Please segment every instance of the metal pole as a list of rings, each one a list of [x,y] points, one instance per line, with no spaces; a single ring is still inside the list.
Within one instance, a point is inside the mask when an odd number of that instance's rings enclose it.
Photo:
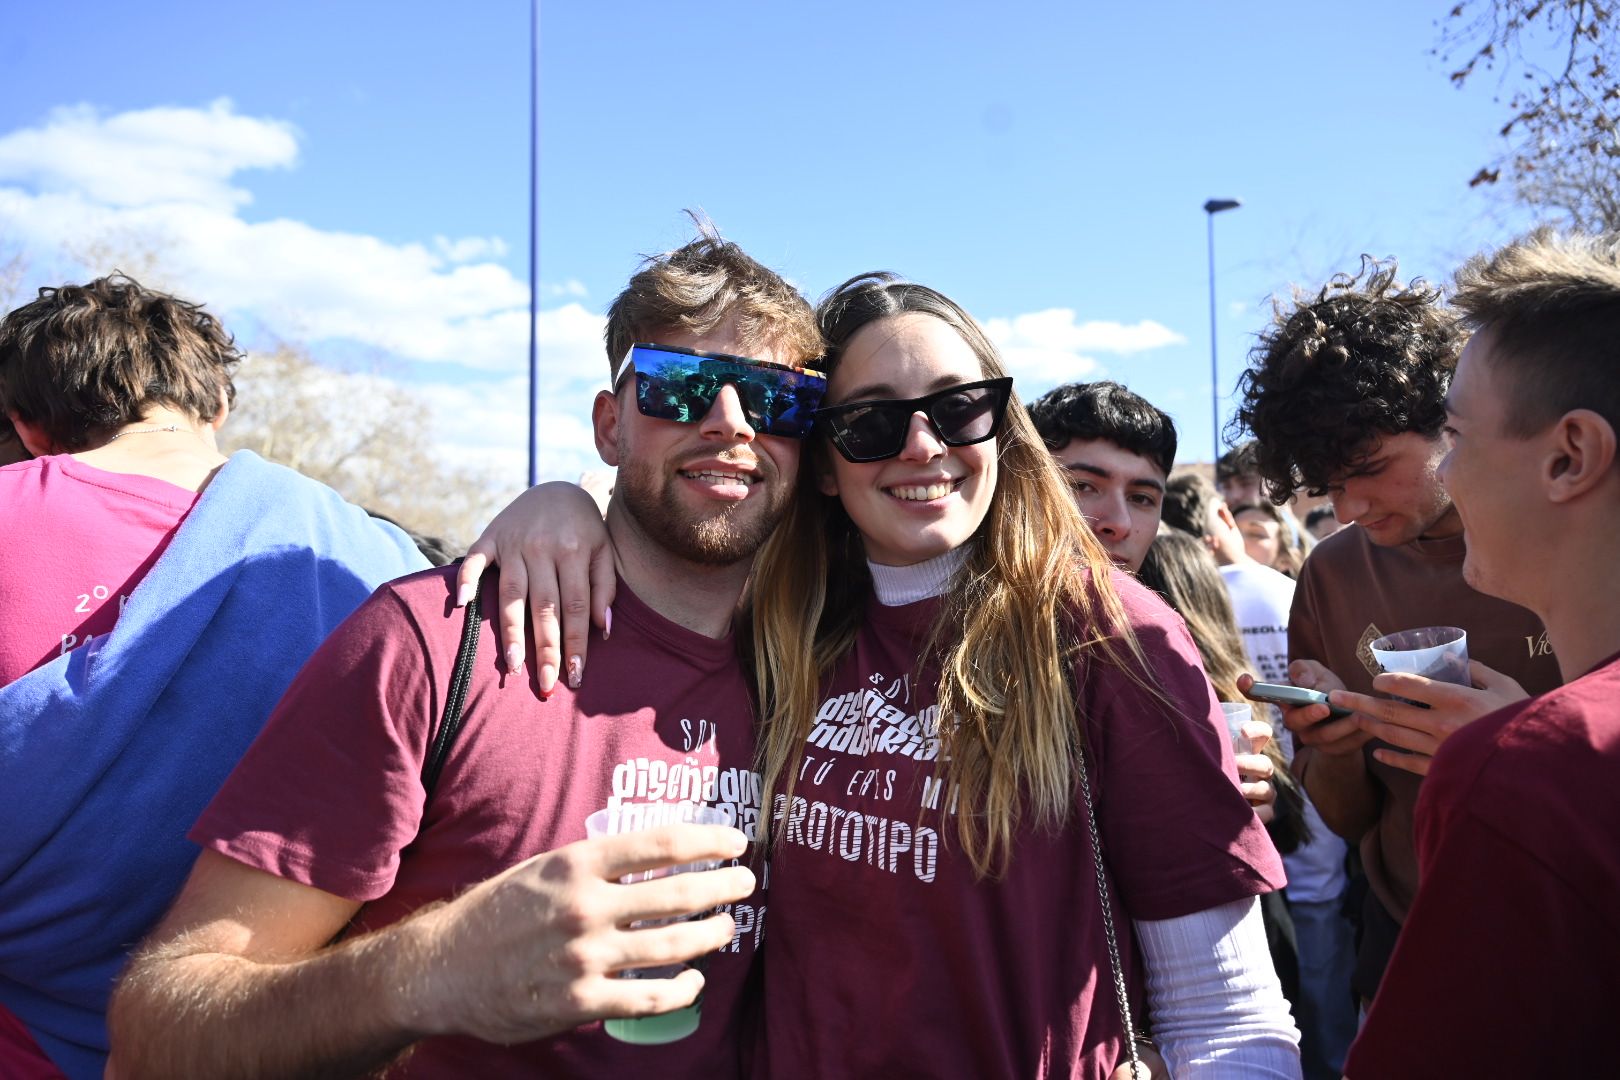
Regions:
[[[538,162],[538,58],[539,0],[531,0],[530,158],[529,193],[529,343],[528,347],[529,391],[528,464],[527,485],[532,488],[537,482],[538,432],[538,364],[537,341],[538,299],[538,216],[537,212]]]
[[[1220,458],[1222,442],[1220,424],[1220,387],[1218,363],[1214,241],[1213,224],[1215,212],[1206,209],[1208,244],[1209,303],[1210,307],[1210,341],[1212,384],[1212,430],[1213,446],[1212,467]]]
[[[1240,199],[1208,199],[1203,206],[1208,220],[1208,260],[1210,307],[1210,340],[1212,387],[1212,435],[1214,462],[1219,460],[1222,444],[1220,418],[1220,386],[1217,339],[1217,315],[1215,281],[1215,259],[1213,222],[1215,213],[1240,207]]]

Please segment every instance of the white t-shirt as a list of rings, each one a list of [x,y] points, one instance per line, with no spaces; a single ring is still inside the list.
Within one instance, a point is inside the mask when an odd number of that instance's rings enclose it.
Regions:
[[[1262,681],[1287,684],[1288,650],[1287,629],[1295,582],[1281,572],[1254,562],[1219,567],[1231,598],[1237,623],[1242,635],[1246,651]]]
[[[1289,684],[1287,630],[1295,583],[1285,575],[1257,562],[1220,566],[1249,658],[1262,681]],[[1338,900],[1347,882],[1344,866],[1347,844],[1327,827],[1307,796],[1304,813],[1313,839],[1283,857],[1289,879],[1288,896],[1292,902],[1317,902]],[[1276,716],[1271,721],[1279,735],[1285,756],[1292,759],[1292,741]]]

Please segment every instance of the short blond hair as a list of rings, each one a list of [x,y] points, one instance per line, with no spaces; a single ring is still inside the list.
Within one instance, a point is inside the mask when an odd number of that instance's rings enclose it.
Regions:
[[[821,354],[821,341],[810,304],[785,279],[744,252],[739,245],[721,238],[711,223],[696,217],[700,236],[676,250],[648,258],[609,308],[605,338],[610,380],[616,377],[625,356],[635,342],[656,341],[662,334],[679,331],[701,336],[734,319],[744,349],[777,348],[789,363],[801,367]]]
[[[1592,408],[1620,431],[1620,234],[1563,233],[1544,227],[1490,254],[1475,255],[1457,273],[1453,306],[1461,313],[1465,326],[1490,335],[1493,365],[1512,379],[1514,408],[1508,412],[1507,430],[1522,438],[1538,432],[1572,409]]]

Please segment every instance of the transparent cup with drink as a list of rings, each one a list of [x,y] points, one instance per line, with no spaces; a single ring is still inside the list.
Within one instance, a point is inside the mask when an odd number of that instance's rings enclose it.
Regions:
[[[1466,686],[1470,685],[1467,634],[1462,628],[1441,626],[1413,629],[1387,635],[1372,642],[1368,647],[1384,672],[1414,674],[1437,681]]]
[[[734,823],[725,811],[697,802],[666,802],[620,803],[594,812],[586,818],[587,837],[597,838],[682,823],[710,825],[729,825]],[[655,1045],[673,1042],[691,1035],[700,1025],[702,996],[691,1005],[668,1013],[646,1017],[609,1019],[603,1022],[606,1033],[617,1040],[631,1044]],[[631,874],[621,878],[621,883],[629,884],[684,872],[711,870],[719,866],[718,861],[703,861]],[[629,979],[667,979],[678,974],[685,965],[676,965],[631,969],[620,972],[619,977]],[[707,912],[667,919],[641,921],[632,924],[632,929],[653,927],[702,916]]]

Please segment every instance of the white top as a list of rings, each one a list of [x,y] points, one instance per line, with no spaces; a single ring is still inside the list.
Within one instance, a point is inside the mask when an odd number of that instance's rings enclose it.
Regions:
[[[1251,561],[1219,567],[1232,601],[1237,624],[1242,634],[1246,651],[1261,681],[1287,684],[1288,650],[1287,631],[1295,584],[1293,580],[1275,569]]]
[[[1261,681],[1289,685],[1287,629],[1295,585],[1292,579],[1269,567],[1252,562],[1221,566],[1248,656]],[[1304,810],[1312,840],[1283,856],[1289,883],[1288,896],[1292,903],[1337,902],[1348,883],[1344,865],[1348,845],[1328,828],[1307,795]],[[1286,758],[1292,760],[1293,748],[1291,736],[1276,717],[1271,720]]]
[[[972,544],[968,543],[949,550],[938,556],[920,563],[900,567],[883,565],[868,561],[875,592],[881,604],[885,606],[901,606],[943,594],[956,572],[966,560],[972,550]]]
[[[1146,964],[1147,994],[1155,1041],[1175,1080],[1246,1080],[1253,1078],[1296,1080],[1302,1076],[1298,1032],[1272,966],[1258,899],[1251,897],[1174,919],[1133,922]]]

